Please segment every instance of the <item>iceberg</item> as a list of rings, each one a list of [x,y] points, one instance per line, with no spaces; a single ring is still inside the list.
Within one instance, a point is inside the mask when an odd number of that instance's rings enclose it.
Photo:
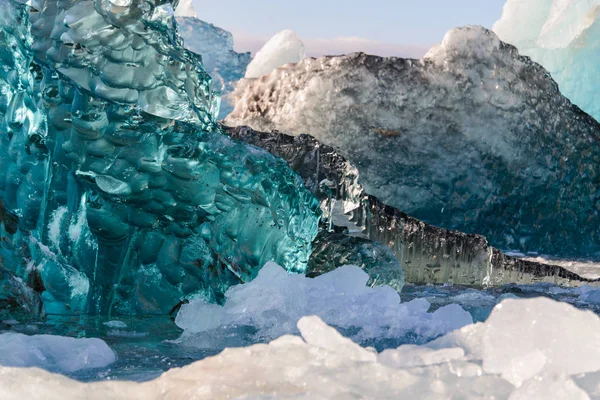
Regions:
[[[301,177],[306,187],[314,193],[320,203],[322,214],[321,231],[314,242],[307,272],[308,276],[316,276],[344,264],[356,264],[370,275],[370,284],[387,285],[400,290],[404,281],[414,284],[457,284],[473,286],[498,286],[514,283],[522,284],[545,283],[568,286],[591,284],[598,281],[598,264],[591,262],[575,262],[537,257],[526,257],[522,254],[504,253],[491,245],[484,236],[449,230],[430,225],[386,204],[366,191],[357,168],[337,150],[320,142],[309,135],[290,136],[279,132],[257,132],[248,127],[224,127],[225,133],[235,139],[267,150],[286,161]]]
[[[275,260],[291,272],[305,272],[320,217],[318,202],[286,164],[264,151],[234,141],[224,136],[215,121],[220,102],[197,55],[185,50],[176,32],[171,3],[114,3],[107,0],[70,2],[39,1],[30,7],[3,0],[0,21],[4,43],[0,58],[5,67],[0,73],[0,80],[7,95],[1,113],[3,135],[0,141],[0,163],[5,173],[0,181],[0,197],[3,201],[0,252],[5,268],[24,282],[38,282],[45,311],[61,314],[167,314],[184,299],[197,295],[218,303],[230,285],[252,280],[267,261]]]
[[[595,397],[599,373],[597,329],[600,317],[545,298],[522,300],[506,300],[496,306],[487,322],[469,325],[424,345],[405,345],[379,353],[354,343],[316,316],[303,317],[297,323],[297,336],[285,335],[265,344],[257,344],[242,348],[229,348],[217,355],[182,368],[173,369],[152,381],[143,383],[105,381],[92,383],[82,383],[38,369],[23,369],[0,367],[0,397],[4,399],[45,399],[50,391],[56,398],[125,399],[132,398],[157,399],[166,397],[207,399],[240,397],[289,399],[370,398],[384,399],[399,398],[510,398],[534,400],[553,399],[586,399]]]
[[[178,16],[176,20],[179,35],[183,38],[185,47],[195,53],[201,55],[204,68],[210,75],[212,79],[212,87],[222,93],[222,100],[218,119],[224,118],[234,109],[228,95],[233,92],[236,84],[245,76],[246,70],[251,60],[251,53],[235,53],[234,48],[233,37],[231,33],[204,21],[190,16]],[[177,10],[179,11],[183,4],[180,4]]]
[[[301,40],[292,30],[283,30],[272,37],[256,54],[254,58],[248,66],[246,71],[245,78],[250,79],[255,79],[267,75],[277,68],[290,63],[296,63],[305,58],[306,54],[304,43]]]
[[[502,40],[517,47],[520,53],[541,64],[552,76],[559,86],[562,93],[578,106],[600,121],[600,103],[597,94],[600,83],[600,76],[597,72],[597,67],[600,62],[600,0],[569,0],[565,1],[553,0],[530,1],[516,0],[508,0],[505,5],[501,19],[495,23],[493,29]]]
[[[359,53],[345,56],[308,59],[278,69],[266,76],[239,86],[235,96],[235,110],[224,120],[228,126],[247,126],[263,132],[278,131],[296,135],[308,133],[324,144],[337,148],[360,171],[360,181],[367,192],[381,201],[429,224],[448,229],[486,236],[493,246],[507,250],[529,251],[565,257],[589,257],[600,251],[600,236],[598,220],[597,144],[600,137],[600,124],[561,95],[556,84],[541,66],[520,55],[514,47],[503,42],[492,32],[480,27],[451,29],[439,46],[435,47],[421,60],[376,57]]]

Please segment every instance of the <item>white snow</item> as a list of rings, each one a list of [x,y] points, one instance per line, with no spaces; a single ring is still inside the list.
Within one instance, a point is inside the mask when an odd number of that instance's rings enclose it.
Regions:
[[[111,364],[116,360],[116,355],[104,341],[95,338],[85,339],[48,335],[38,335],[30,336],[18,333],[9,332],[0,334],[0,366],[13,367],[37,367],[60,373],[71,373],[86,369],[101,368]]]
[[[257,52],[253,60],[248,66],[246,73],[245,78],[250,79],[258,78],[267,75],[277,68],[290,63],[296,63],[305,58],[306,54],[305,46],[299,37],[291,30],[284,30],[275,35]]]
[[[296,323],[302,316],[317,315],[329,324],[341,328],[354,328],[359,330],[351,337],[356,340],[383,338],[398,338],[412,331],[425,338],[433,338],[472,323],[472,316],[458,305],[448,305],[429,314],[430,303],[423,298],[402,304],[398,293],[390,287],[367,287],[368,275],[359,267],[345,266],[313,279],[300,275],[291,275],[274,263],[269,263],[263,267],[256,279],[249,283],[232,287],[226,293],[227,300],[224,306],[207,303],[200,298],[182,306],[176,318],[177,325],[184,330],[183,339],[197,333],[239,326],[250,326],[258,330],[257,337],[264,339],[273,339],[282,335],[297,332]]]
[[[301,318],[298,322],[300,336],[283,336],[269,343],[225,350],[220,354],[179,369],[173,369],[155,380],[141,384],[130,382],[102,382],[85,384],[35,369],[0,368],[0,399],[61,399],[82,398],[103,400],[137,398],[149,399],[178,398],[210,399],[221,398],[266,399],[347,399],[354,398],[377,399],[525,399],[530,400],[598,398],[598,378],[600,374],[599,340],[600,318],[591,312],[578,310],[569,305],[541,298],[524,300],[506,300],[496,307],[487,322],[464,327],[424,346],[407,345],[377,354],[372,349],[359,347],[315,316]]]

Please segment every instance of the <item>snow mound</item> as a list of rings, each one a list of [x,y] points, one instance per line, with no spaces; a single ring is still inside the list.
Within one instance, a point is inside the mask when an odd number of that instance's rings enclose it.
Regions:
[[[275,35],[257,52],[255,57],[248,66],[246,73],[245,78],[252,79],[261,77],[270,73],[277,68],[290,63],[296,63],[305,58],[306,54],[304,43],[301,40],[292,30],[284,30]]]
[[[30,336],[18,333],[0,333],[0,366],[21,367],[39,367],[50,371],[68,374],[87,369],[102,368],[116,361],[116,355],[105,342],[99,339],[79,339],[68,337],[45,335],[38,335]]]
[[[142,398],[146,399],[177,398],[212,399],[218,398],[297,399],[363,398],[390,399],[406,398],[431,399],[465,398],[470,399],[589,399],[596,394],[600,365],[598,334],[600,318],[592,313],[546,299],[507,300],[496,306],[487,322],[464,327],[424,346],[407,345],[378,354],[371,349],[357,345],[315,316],[301,318],[298,323],[300,336],[283,336],[267,344],[259,344],[248,347],[227,349],[218,355],[166,373],[153,381],[140,384],[131,382],[104,382],[85,384],[35,369],[0,368],[0,399],[46,399],[49,393],[57,399],[67,398],[112,399]]]
[[[251,327],[257,330],[256,336],[260,339],[272,339],[288,333],[297,333],[296,323],[302,316],[317,315],[329,324],[339,328],[351,328],[358,331],[351,336],[358,341],[373,339],[402,337],[409,332],[414,332],[425,338],[433,338],[472,323],[470,314],[457,305],[448,305],[428,314],[430,304],[424,298],[401,304],[399,294],[389,286],[371,288],[366,286],[369,276],[358,267],[345,266],[313,279],[300,275],[291,275],[275,263],[269,263],[263,267],[256,279],[249,283],[232,287],[227,291],[225,306],[208,303],[201,299],[194,300],[181,307],[176,319],[177,325],[184,330],[183,340],[197,333],[242,326]]]
[[[597,95],[600,85],[600,75],[597,70],[600,59],[600,0],[508,0],[504,7],[503,15],[493,28],[501,39],[516,46],[522,54],[529,56],[548,70],[559,85],[562,93],[591,115],[600,121],[600,102]]]

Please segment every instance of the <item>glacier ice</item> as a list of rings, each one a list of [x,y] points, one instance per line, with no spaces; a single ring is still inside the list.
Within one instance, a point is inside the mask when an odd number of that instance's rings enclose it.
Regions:
[[[308,133],[327,145],[337,147],[358,169],[364,190],[383,202],[427,223],[459,231],[485,235],[495,247],[563,256],[591,256],[600,250],[600,236],[598,220],[598,142],[600,125],[561,95],[556,84],[542,67],[519,54],[515,48],[500,41],[494,33],[478,26],[452,29],[441,43],[420,60],[375,57],[359,53],[345,56],[308,59],[278,69],[267,76],[239,86],[235,96],[235,109],[224,121],[229,126],[248,126],[261,131],[275,130],[292,134]]]
[[[176,33],[170,3],[132,2],[122,6],[106,0],[72,2],[39,1],[29,13],[28,7],[3,0],[0,20],[4,43],[0,58],[7,67],[0,72],[0,83],[7,94],[1,110],[4,134],[0,141],[0,165],[5,172],[0,181],[0,197],[3,201],[1,255],[5,268],[28,284],[36,283],[47,311],[54,313],[167,313],[188,296],[201,294],[213,301],[220,301],[228,285],[251,280],[264,263],[273,259],[293,272],[305,271],[319,220],[318,203],[287,165],[264,151],[235,142],[223,135],[215,121],[219,103],[198,56],[184,49]]]
[[[111,364],[116,361],[116,355],[105,342],[99,339],[80,339],[49,335],[36,335],[30,336],[18,333],[0,333],[0,366],[9,367],[36,367],[45,369],[49,371],[66,374],[88,369],[101,368]]]
[[[448,283],[481,286],[496,286],[513,283],[526,284],[544,282],[558,285],[575,286],[593,282],[598,278],[598,264],[591,262],[585,263],[569,262],[539,257],[531,258],[506,254],[491,246],[483,236],[448,230],[429,225],[385,204],[367,192],[361,183],[360,174],[356,167],[331,146],[327,146],[308,135],[291,136],[278,132],[259,132],[247,127],[223,127],[230,137],[267,150],[273,154],[284,159],[302,178],[306,187],[313,191],[320,203],[323,214],[321,231],[314,242],[307,272],[312,277],[343,264],[355,264],[361,266],[369,275],[372,283],[392,286],[399,289],[402,281],[419,284],[444,284]],[[389,246],[398,261],[393,260],[382,244]]]
[[[562,93],[589,114],[600,120],[600,102],[597,95],[600,84],[600,76],[597,71],[600,60],[600,0],[538,0],[534,1],[516,0],[508,0],[505,5],[501,19],[494,25],[493,29],[503,41],[515,45],[523,55],[527,55],[547,69],[558,84]]]
[[[234,90],[235,86],[244,76],[251,59],[251,53],[238,53],[234,51],[233,37],[231,33],[204,21],[188,16],[178,16],[177,21],[178,32],[183,39],[185,47],[193,52],[201,55],[204,68],[211,76],[213,88],[219,90],[222,95],[222,100],[218,120],[229,114],[234,109],[228,95]],[[180,4],[178,11],[182,5]]]
[[[290,63],[296,63],[305,58],[306,54],[304,43],[301,40],[292,30],[283,30],[272,37],[256,54],[254,58],[247,67],[245,78],[250,79],[259,78],[270,73],[277,68]]]
[[[142,383],[104,381],[86,384],[36,369],[21,369],[0,367],[0,397],[7,400],[56,398],[123,399],[134,397],[152,399],[165,397],[206,399],[223,398],[267,398],[290,399],[373,398],[382,399],[415,398],[437,399],[458,398],[481,399],[485,398],[543,400],[550,398],[563,399],[596,398],[599,369],[598,357],[591,357],[583,351],[597,352],[598,344],[592,329],[600,323],[598,316],[546,299],[507,300],[498,305],[487,322],[467,326],[422,346],[406,345],[377,354],[373,349],[359,347],[315,316],[301,318],[297,324],[299,336],[283,336],[266,344],[258,344],[248,347],[227,349],[218,355],[166,373],[153,381]],[[541,368],[532,363],[535,359],[547,361]],[[525,353],[515,352],[513,342]],[[542,341],[531,341],[534,334]],[[573,327],[562,334],[564,326]]]
[[[174,16],[179,17],[189,17],[196,18],[197,14],[195,9],[193,5],[193,1],[191,0],[180,0],[177,5]]]
[[[290,275],[282,268],[270,262],[262,268],[257,278],[250,283],[231,287],[226,294],[226,303],[222,306],[208,303],[200,298],[182,306],[176,318],[177,325],[184,330],[181,342],[193,343],[198,333],[223,331],[232,327],[251,327],[256,330],[254,340],[274,339],[284,334],[296,332],[296,321],[306,315],[317,315],[335,327],[355,330],[352,338],[359,341],[387,338],[398,338],[410,333],[417,333],[423,338],[433,338],[472,323],[471,315],[456,305],[448,305],[429,314],[430,305],[424,298],[401,304],[399,294],[389,286],[371,288],[366,285],[370,277],[357,266],[344,266],[313,279],[298,275]]]

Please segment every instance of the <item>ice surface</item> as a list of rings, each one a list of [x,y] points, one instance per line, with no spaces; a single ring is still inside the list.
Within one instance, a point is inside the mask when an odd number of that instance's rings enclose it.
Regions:
[[[186,48],[202,56],[202,60],[205,70],[211,75],[213,87],[221,92],[222,98],[218,119],[225,117],[234,109],[229,95],[233,90],[236,83],[244,77],[248,65],[251,59],[251,53],[235,53],[232,33],[196,18],[182,16],[177,18],[178,31],[183,39]],[[181,10],[181,3],[177,11]]]
[[[457,305],[448,305],[429,314],[430,305],[424,298],[401,304],[399,294],[390,287],[367,287],[369,276],[358,267],[344,266],[313,279],[298,275],[289,275],[285,270],[273,263],[268,263],[260,272],[257,278],[249,284],[234,286],[227,291],[225,306],[210,304],[200,298],[182,306],[176,318],[176,324],[184,330],[182,342],[198,333],[233,327],[251,327],[256,330],[255,337],[261,340],[272,339],[284,334],[296,332],[296,323],[302,316],[317,315],[330,324],[339,328],[353,329],[352,339],[362,341],[376,339],[401,337],[409,332],[418,334],[423,338],[433,338],[473,322],[470,314]]]
[[[291,136],[280,132],[259,132],[247,127],[225,127],[225,131],[230,137],[267,150],[273,154],[284,159],[302,178],[306,187],[310,189],[321,203],[323,229],[313,243],[313,252],[309,261],[308,273],[312,276],[344,264],[358,265],[368,272],[374,283],[398,287],[404,274],[407,282],[419,284],[429,283],[497,286],[512,283],[526,284],[545,282],[556,285],[577,286],[598,278],[600,271],[600,265],[592,263],[577,263],[545,258],[523,259],[523,254],[505,254],[490,246],[485,237],[431,226],[388,205],[366,192],[360,181],[360,175],[356,167],[335,149],[322,143],[308,135]],[[389,247],[398,260],[393,260],[392,255],[381,243]]]
[[[180,0],[175,10],[175,16],[178,17],[190,17],[194,18],[198,16],[197,15],[195,8],[194,8],[192,0]]]
[[[501,39],[516,46],[522,54],[529,56],[548,70],[559,85],[561,92],[573,102],[600,121],[600,102],[597,95],[600,84],[600,77],[597,67],[600,62],[600,0],[508,0],[504,7],[503,15],[493,28]]]
[[[41,294],[46,311],[61,314],[80,313],[167,314],[188,296],[200,294],[218,303],[229,285],[251,280],[266,261],[274,260],[296,272],[305,271],[319,220],[318,203],[284,162],[261,150],[233,141],[223,135],[215,121],[219,98],[210,88],[210,80],[198,56],[184,49],[175,29],[171,2],[120,5],[102,0],[102,7],[86,1],[63,3],[50,0],[36,4],[36,10],[4,0],[0,25],[5,51],[0,54],[2,65],[0,76],[6,103],[1,108],[0,166],[5,173],[0,180],[3,238],[0,249],[5,268]]]
[[[235,109],[224,122],[231,126],[249,126],[260,131],[277,131],[295,134],[309,133],[324,144],[336,147],[358,168],[365,191],[383,202],[427,223],[459,231],[485,235],[494,247],[565,256],[588,256],[600,250],[600,232],[598,227],[596,166],[600,160],[597,145],[600,134],[600,125],[561,95],[556,84],[542,67],[517,53],[515,48],[500,41],[494,33],[478,26],[453,29],[421,60],[376,57],[359,53],[345,56],[303,60],[297,64],[284,67],[237,89]]]
[[[305,58],[306,54],[304,45],[300,38],[292,30],[283,30],[272,37],[256,54],[254,58],[248,66],[245,77],[249,79],[259,78],[270,73],[277,68],[290,63],[296,63]]]
[[[87,369],[101,368],[111,364],[116,360],[116,355],[105,342],[99,339],[84,339],[47,335],[39,335],[29,336],[18,333],[1,333],[0,338],[0,366],[11,367],[39,367],[54,372],[66,374]]]
[[[165,397],[207,399],[222,398],[301,399],[361,398],[392,399],[403,398],[436,399],[460,398],[477,399],[525,399],[532,400],[597,398],[597,378],[600,372],[597,355],[598,341],[595,334],[600,317],[547,299],[523,300],[506,300],[495,308],[488,322],[464,327],[424,346],[406,345],[377,354],[372,349],[362,348],[348,340],[315,316],[301,318],[297,323],[300,336],[283,336],[267,344],[259,344],[248,347],[227,349],[218,355],[166,373],[152,381],[140,384],[127,382],[104,382],[84,384],[36,369],[0,368],[0,399],[59,399],[84,397],[90,399],[121,399],[132,398],[157,399]]]

